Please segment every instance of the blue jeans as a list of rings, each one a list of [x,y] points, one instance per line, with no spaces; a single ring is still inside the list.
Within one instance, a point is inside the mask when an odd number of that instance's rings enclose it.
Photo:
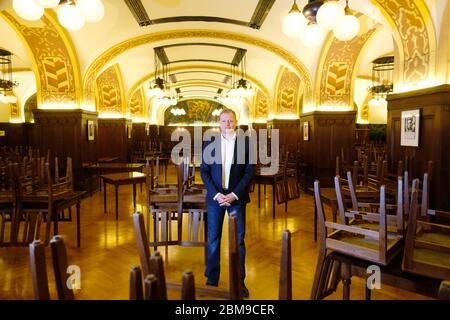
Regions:
[[[240,253],[241,275],[243,281],[246,275],[245,270],[245,252],[246,254],[244,238],[245,236],[246,205],[232,205],[228,207],[221,207],[218,205],[208,205],[207,220],[208,233],[207,256],[207,263],[205,273],[205,275],[210,283],[218,283],[220,275],[220,247],[223,223],[224,216],[226,211],[229,213],[236,211],[239,249]]]

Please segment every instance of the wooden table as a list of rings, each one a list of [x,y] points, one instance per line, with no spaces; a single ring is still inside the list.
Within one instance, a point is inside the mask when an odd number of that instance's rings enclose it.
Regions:
[[[67,221],[64,219],[60,219],[59,213],[63,213],[65,209],[69,209],[69,211],[72,206],[76,205],[76,220],[77,246],[79,249],[80,245],[80,206],[82,198],[86,195],[86,191],[75,191],[74,194],[64,199],[57,201],[54,205],[55,214],[54,225],[54,235],[58,235],[58,221]]]
[[[106,184],[112,184],[115,188],[115,198],[116,216],[116,220],[118,220],[118,190],[120,185],[124,185],[133,184],[133,200],[134,208],[136,208],[136,183],[145,183],[146,179],[146,174],[139,172],[127,172],[125,173],[117,173],[101,175],[100,177],[103,181],[104,189],[104,212],[106,215]]]
[[[253,183],[258,184],[258,208],[260,208],[261,190],[261,184],[267,185],[267,184],[272,186],[272,216],[274,220],[275,218],[275,206],[276,188],[276,184],[283,180],[283,174],[282,172],[278,172],[274,174],[262,174],[258,169],[253,178]],[[287,211],[287,198],[286,200],[285,207],[285,211]]]
[[[94,189],[92,183],[92,178],[99,175],[106,174],[128,172],[142,172],[145,165],[141,163],[115,163],[107,162],[105,163],[95,163],[83,164],[83,170],[87,173],[90,180],[89,184],[89,188],[90,194]],[[101,190],[101,181],[100,183],[100,192]]]
[[[116,157],[101,157],[103,158],[98,158],[97,162],[100,163],[110,163],[118,160],[120,158]]]

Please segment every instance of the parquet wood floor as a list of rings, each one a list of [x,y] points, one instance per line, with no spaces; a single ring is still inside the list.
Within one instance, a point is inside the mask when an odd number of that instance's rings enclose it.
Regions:
[[[129,272],[133,264],[139,264],[139,260],[132,223],[133,203],[131,186],[121,186],[119,196],[119,221],[115,221],[113,188],[108,188],[108,214],[103,214],[103,195],[98,192],[82,201],[81,210],[81,248],[76,248],[76,221],[60,223],[60,233],[64,236],[68,254],[69,264],[79,265],[81,272],[81,290],[76,291],[76,299],[128,299],[129,291]],[[278,205],[276,219],[272,220],[271,203],[271,191],[269,186],[266,195],[262,195],[261,209],[258,209],[256,192],[251,194],[252,202],[248,205],[246,238],[247,254],[246,262],[247,270],[246,284],[250,291],[250,299],[277,299],[279,270],[281,232],[287,228],[292,232],[293,299],[309,299],[318,251],[318,244],[313,241],[313,197],[302,193],[300,199],[289,202],[288,213],[284,214],[284,205]],[[1,247],[0,252],[0,300],[9,299],[33,299],[28,248],[13,248]],[[167,253],[162,249],[165,264],[166,278],[180,281],[183,270],[190,269],[194,272],[196,283],[205,284],[203,247],[168,247]],[[427,299],[425,297],[387,286],[383,286],[381,290],[375,290],[372,295],[372,299]],[[227,287],[228,280],[227,245],[227,224],[225,220],[222,242],[222,272],[219,286]],[[351,299],[364,299],[364,281],[355,277],[352,280]],[[145,191],[140,194],[138,186],[137,199],[137,210],[145,211]],[[47,253],[47,262],[49,278],[53,281],[50,253],[48,248]],[[327,299],[342,299],[342,288],[340,284],[338,291]],[[180,299],[180,293],[169,291],[169,299]],[[169,167],[169,182],[174,182],[175,170]],[[56,298],[55,288],[51,286],[51,297]],[[331,214],[327,207],[327,214]]]

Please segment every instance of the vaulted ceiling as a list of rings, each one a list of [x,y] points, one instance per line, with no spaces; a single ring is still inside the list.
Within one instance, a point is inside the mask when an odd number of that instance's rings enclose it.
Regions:
[[[146,88],[154,73],[154,51],[156,47],[159,56],[170,64],[170,73],[177,89],[184,95],[214,97],[220,89],[230,88],[230,66],[245,57],[246,69],[249,78],[254,79],[258,88],[273,97],[280,68],[285,67],[295,73],[304,82],[310,81],[311,97],[316,96],[321,76],[321,64],[333,38],[331,32],[321,45],[312,48],[304,46],[299,40],[288,38],[282,32],[281,23],[292,5],[292,0],[233,0],[227,1],[193,0],[103,0],[106,15],[99,23],[87,24],[79,31],[69,31],[61,28],[73,45],[84,86],[88,77],[95,77],[114,65],[119,67],[127,100],[141,86]],[[394,25],[376,5],[386,5],[386,0],[350,0],[349,5],[355,14],[361,13],[363,18],[362,32],[366,32],[373,28],[377,28],[361,47],[362,54],[358,58],[355,77],[368,80],[371,75],[371,61],[380,56],[396,52]],[[15,53],[14,67],[19,72],[33,69],[33,58],[15,30],[5,20],[0,18],[0,46]],[[414,0],[427,6],[438,36],[445,10],[449,11],[446,0]],[[34,80],[32,76],[23,76],[22,83],[27,83],[28,88],[18,88],[19,94],[31,93]],[[0,9],[13,14],[10,0],[0,0]],[[308,0],[298,0],[299,7],[303,7]]]

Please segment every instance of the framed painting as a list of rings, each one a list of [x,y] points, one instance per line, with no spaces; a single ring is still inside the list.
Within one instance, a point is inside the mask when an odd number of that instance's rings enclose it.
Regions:
[[[309,121],[307,121],[303,123],[303,140],[305,141],[309,141]]]
[[[93,120],[87,120],[87,135],[88,141],[93,141],[95,138],[95,125]]]
[[[406,146],[419,147],[419,138],[420,116],[420,108],[415,110],[402,111],[401,120],[401,146]]]

